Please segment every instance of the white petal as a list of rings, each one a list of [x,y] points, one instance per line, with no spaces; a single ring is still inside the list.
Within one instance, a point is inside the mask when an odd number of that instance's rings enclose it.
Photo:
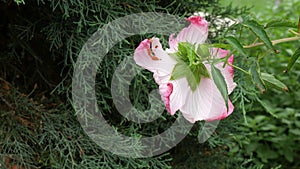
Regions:
[[[205,120],[208,121],[221,120],[225,118],[231,114],[233,112],[234,108],[234,107],[231,101],[229,99],[228,102],[228,109],[227,111],[227,107],[224,105],[221,115],[219,113],[217,116],[208,118]]]
[[[213,105],[213,99],[215,94],[213,89],[214,89],[212,80],[208,78],[202,78],[198,87],[193,93],[190,88],[185,90],[188,90],[188,94],[186,99],[186,103],[184,104],[180,110],[185,118],[191,122],[194,123],[195,121],[202,120],[206,119],[210,113],[211,109]]]
[[[199,16],[193,16],[187,19],[191,24],[187,27],[181,30],[178,34],[176,38],[173,37],[173,33],[169,38],[170,51],[178,50],[177,49],[178,42],[188,42],[192,44],[201,44],[205,42],[207,38],[208,34],[208,25],[207,21]]]
[[[171,34],[169,37],[169,47],[171,47],[167,50],[170,52],[176,52],[178,50],[177,47],[178,43],[176,38],[174,38],[174,34]]]
[[[214,120],[222,119],[226,117],[231,114],[234,108],[229,99],[229,110],[226,109],[226,104],[220,92],[211,78],[201,78],[200,84],[194,92],[190,90],[188,93],[186,100],[186,104],[183,105],[181,109],[180,109],[184,117],[192,123],[196,121],[205,120],[209,121]],[[211,72],[210,65],[206,65],[207,68],[209,72]],[[226,72],[229,74],[227,70],[220,70]],[[233,88],[231,87],[227,87],[231,90]],[[225,79],[226,81],[226,76]]]
[[[170,96],[170,114],[173,115],[174,115],[176,111],[180,109],[186,102],[186,98],[188,94],[189,88],[188,82],[187,82],[186,78],[183,78],[175,80],[169,82],[173,84],[173,91]]]
[[[168,80],[175,65],[177,63],[176,60],[171,57],[163,50],[158,38],[154,38],[150,39],[144,39],[136,49],[134,53],[134,59],[137,64],[152,72],[154,72],[155,79],[158,84],[163,83],[160,81],[163,81]]]

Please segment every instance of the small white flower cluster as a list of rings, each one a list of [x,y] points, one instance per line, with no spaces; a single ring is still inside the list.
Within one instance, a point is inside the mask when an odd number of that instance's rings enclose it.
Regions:
[[[234,24],[239,23],[239,20],[234,20],[227,17],[223,18],[221,16],[217,16],[215,21],[214,22],[216,25],[216,27],[209,30],[213,38],[214,37],[216,36],[216,32],[222,29],[223,27],[224,29],[224,25],[228,25],[226,26],[229,27],[233,25]],[[205,18],[210,15],[209,13],[201,12],[195,12],[194,15],[198,16],[202,16],[200,17]]]

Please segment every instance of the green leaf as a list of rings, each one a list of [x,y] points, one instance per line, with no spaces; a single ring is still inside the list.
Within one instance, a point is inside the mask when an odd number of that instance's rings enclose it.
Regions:
[[[201,75],[204,74],[203,71],[202,67],[199,65],[192,65],[191,68],[184,62],[182,61],[180,62],[178,62],[173,69],[172,74],[170,80],[174,80],[186,77],[187,80],[190,87],[192,91],[195,91],[197,88],[199,84],[201,79]],[[205,67],[205,71],[207,71],[206,69]]]
[[[278,118],[278,117],[275,113],[275,111],[273,107],[272,108],[271,104],[265,101],[261,100],[258,98],[256,98],[257,100],[267,112],[271,115],[276,118]]]
[[[187,76],[187,75],[191,73],[190,69],[189,68],[185,63],[181,61],[182,62],[178,62],[174,67],[172,71],[172,74],[170,80],[176,80]]]
[[[178,50],[180,53],[182,57],[190,57],[194,52],[194,50],[195,46],[187,42],[179,42],[178,45]]]
[[[198,64],[196,68],[200,75],[206,78],[210,78],[210,75],[207,69],[203,63],[199,63],[201,64]]]
[[[249,72],[251,74],[252,78],[252,80],[258,89],[259,89],[263,94],[266,90],[264,82],[261,77],[259,64],[256,62],[254,62],[251,66]]]
[[[219,48],[229,49],[230,47],[230,45],[228,44],[214,43],[216,44],[212,44],[209,46]]]
[[[284,151],[284,155],[286,159],[290,162],[293,162],[294,160],[294,155],[293,148],[289,147],[285,147],[283,151]]]
[[[236,38],[232,36],[227,36],[229,37],[225,37],[225,40],[235,49],[244,56],[247,57],[247,55],[243,47],[240,43]]]
[[[260,91],[263,93],[266,91],[265,85],[262,79],[260,74],[260,70],[259,66],[257,62],[254,62],[251,66],[249,70],[250,75],[251,73],[252,80]]]
[[[272,124],[266,124],[262,126],[261,125],[260,130],[267,131],[276,131],[278,127],[276,125]]]
[[[267,23],[264,27],[265,28],[273,28],[286,27],[293,28],[297,28],[297,24],[293,22],[285,20],[279,19],[281,20],[273,20]]]
[[[190,44],[192,43],[184,42],[179,42],[178,45],[178,52],[176,52],[174,56],[174,54],[171,55],[178,61],[183,61],[188,65],[190,65],[191,62],[192,64],[194,60],[195,61],[196,56],[195,49],[195,45]]]
[[[278,90],[288,91],[288,87],[283,83],[277,79],[272,75],[267,73],[261,73],[262,80],[264,81],[266,85],[274,88]]]
[[[300,129],[289,129],[289,132],[295,135],[300,136]]]
[[[278,158],[279,155],[277,154],[279,153],[271,149],[268,145],[264,144],[261,144],[257,150],[258,157],[260,157],[263,161],[266,160],[266,163],[268,159],[274,159]]]
[[[192,65],[189,70],[190,70],[188,74],[187,79],[188,83],[191,88],[192,91],[195,91],[199,85],[201,80],[201,77],[209,78],[210,76],[207,69],[206,68],[204,64],[201,63],[197,65]]]
[[[214,81],[224,100],[225,101],[227,110],[228,110],[228,92],[227,85],[225,79],[222,74],[220,70],[213,65],[211,65],[212,77]]]
[[[262,25],[258,24],[256,21],[252,20],[248,20],[243,23],[243,25],[251,29],[259,39],[263,41],[268,48],[272,49],[276,54],[276,51],[273,45],[264,29]]]
[[[246,153],[249,154],[254,151],[258,148],[260,144],[258,142],[254,141],[252,142],[250,142],[249,145],[246,146]]]
[[[299,47],[292,56],[289,60],[286,70],[283,72],[286,72],[290,70],[293,66],[297,60],[300,56],[300,47]]]
[[[179,42],[178,45],[178,50],[182,56],[187,56],[187,49],[189,44],[186,42]]]
[[[191,66],[190,71],[191,71],[191,75],[189,76],[187,76],[187,80],[189,85],[190,86],[192,91],[195,91],[199,84],[201,79],[201,71],[198,67],[197,69],[197,66]]]
[[[197,56],[201,57],[200,58],[200,59],[204,59],[209,57],[210,55],[209,48],[207,44],[202,44],[198,45],[196,52]]]

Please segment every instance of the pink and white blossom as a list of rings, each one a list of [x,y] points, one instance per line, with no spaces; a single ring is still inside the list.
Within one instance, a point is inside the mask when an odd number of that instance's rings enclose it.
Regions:
[[[144,39],[136,49],[134,53],[134,61],[140,66],[152,72],[156,83],[158,84],[161,97],[168,112],[173,115],[179,110],[187,120],[193,123],[197,121],[203,120],[207,121],[220,120],[225,118],[233,112],[234,107],[230,100],[228,100],[228,110],[225,101],[211,76],[211,63],[205,60],[202,61],[210,76],[211,77],[201,77],[200,82],[195,90],[192,90],[186,77],[171,80],[172,73],[175,66],[179,61],[171,55],[178,51],[178,44],[182,42],[187,42],[193,45],[197,48],[200,45],[205,43],[208,35],[208,22],[199,16],[193,16],[187,19],[190,23],[190,25],[179,32],[177,36],[171,33],[169,40],[169,49],[164,50],[158,38]],[[233,68],[227,64],[223,67],[224,62],[220,62],[214,65],[214,66],[221,71],[227,85],[228,95],[232,92],[236,85],[233,80],[234,75]],[[209,59],[222,58],[228,55],[230,53],[225,50],[217,48],[209,48]],[[233,64],[234,55],[233,55],[228,58],[228,63]]]

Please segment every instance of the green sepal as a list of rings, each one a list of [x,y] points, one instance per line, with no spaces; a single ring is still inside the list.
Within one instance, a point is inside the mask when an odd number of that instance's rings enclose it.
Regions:
[[[170,80],[175,80],[180,79],[186,77],[187,80],[190,87],[193,92],[196,90],[200,83],[201,79],[201,77],[209,78],[210,76],[208,71],[203,63],[202,63],[195,65],[188,66],[185,62],[181,61],[177,63],[173,69],[172,74]]]
[[[178,45],[178,52],[169,54],[178,62],[173,68],[170,80],[176,80],[185,77],[190,87],[193,92],[196,90],[200,83],[201,77],[210,78],[210,75],[204,64],[201,62],[202,58],[207,57],[210,55],[208,45],[199,45],[200,47],[196,53],[195,49],[195,45],[193,45],[187,42],[179,42]],[[197,53],[198,52],[201,56],[197,56],[199,55]]]
[[[195,91],[200,82],[201,78],[200,74],[197,74],[198,70],[193,68],[191,70],[190,68],[187,64],[181,61],[176,64],[172,72],[172,74],[170,80],[175,80],[180,79],[186,77],[187,80],[190,87],[192,91]]]
[[[174,67],[172,71],[171,77],[170,80],[176,80],[190,75],[191,74],[191,70],[190,72],[188,65],[185,62],[181,61],[177,63]]]
[[[210,54],[209,50],[209,46],[206,44],[199,44],[196,51],[196,55],[197,55],[199,59],[203,60],[209,58]]]
[[[197,68],[198,70],[200,75],[206,78],[210,78],[210,75],[207,69],[203,63],[199,64],[198,63]]]
[[[189,61],[193,61],[195,57],[195,46],[187,42],[179,42],[178,45],[178,53],[180,56],[182,60],[186,60],[187,57]]]

